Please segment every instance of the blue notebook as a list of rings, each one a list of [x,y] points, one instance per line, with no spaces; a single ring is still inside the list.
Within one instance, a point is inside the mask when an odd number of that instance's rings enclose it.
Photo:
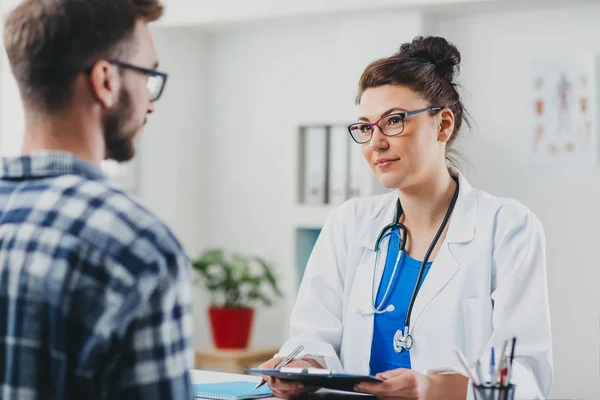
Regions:
[[[273,396],[270,388],[267,384],[257,389],[254,389],[257,382],[237,381],[232,382],[217,383],[203,384],[193,384],[196,399],[227,400],[259,399]]]

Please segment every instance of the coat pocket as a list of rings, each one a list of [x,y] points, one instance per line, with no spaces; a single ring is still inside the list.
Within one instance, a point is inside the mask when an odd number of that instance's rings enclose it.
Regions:
[[[464,353],[468,360],[471,364],[481,357],[484,349],[492,334],[492,304],[490,298],[469,298],[463,300],[464,336]]]

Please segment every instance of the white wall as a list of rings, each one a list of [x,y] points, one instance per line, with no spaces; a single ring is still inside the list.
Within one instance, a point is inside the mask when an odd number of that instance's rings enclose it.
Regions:
[[[534,166],[527,164],[529,116],[533,106],[529,99],[528,60],[550,54],[567,56],[572,51],[598,51],[600,40],[600,5],[594,6],[481,13],[466,15],[451,14],[438,16],[438,32],[456,43],[463,54],[462,80],[467,94],[468,106],[477,125],[475,133],[464,141],[465,152],[475,168],[467,173],[476,185],[498,195],[516,198],[530,207],[543,222],[547,238],[548,276],[554,341],[555,379],[553,398],[600,398],[599,350],[600,346],[600,292],[598,285],[600,278],[596,252],[600,231],[600,215],[597,211],[600,200],[600,167]]]
[[[138,158],[140,172],[140,196],[142,201],[171,227],[191,257],[196,257],[208,242],[208,196],[207,183],[213,167],[207,162],[209,150],[207,140],[214,133],[207,128],[207,86],[205,41],[199,31],[183,28],[160,28],[153,31],[160,62],[159,69],[169,74],[165,90],[156,105],[155,113],[149,117],[149,121],[140,139]],[[195,346],[208,345],[208,334],[204,308],[206,300],[199,289],[195,286],[194,305],[196,336]]]
[[[2,89],[0,93],[0,152],[4,155],[15,155],[19,153],[23,142],[24,124],[24,114],[18,88],[11,71],[5,52],[3,52],[0,62],[0,86]]]
[[[0,57],[0,154],[5,155],[15,155],[19,153],[22,144],[24,129],[24,115],[21,100],[16,82],[12,74],[6,53],[4,49],[4,41],[0,39],[0,48],[2,53]],[[0,0],[0,20],[3,27],[5,16],[18,4],[19,0]]]
[[[207,109],[206,95],[207,89],[205,42],[201,34],[194,30],[182,28],[160,28],[153,31],[160,63],[159,70],[168,72],[168,78],[165,90],[157,103],[155,113],[149,116],[149,121],[140,139],[139,158],[141,169],[140,196],[146,204],[168,222],[175,230],[192,257],[202,249],[207,237],[207,207],[206,184],[211,166],[207,163],[208,148],[206,143],[212,132],[206,127]]]
[[[296,172],[294,163],[297,141],[297,128],[300,123],[319,122],[344,122],[356,118],[354,102],[359,74],[370,60],[393,53],[402,40],[407,40],[423,29],[421,15],[417,13],[369,13],[361,17],[315,18],[247,26],[242,29],[216,33],[210,40],[209,51],[211,63],[211,126],[215,126],[212,137],[210,162],[214,167],[209,184],[210,189],[209,242],[216,245],[226,245],[232,248],[262,254],[276,264],[283,288],[290,294],[280,306],[270,310],[259,310],[253,344],[279,346],[287,335],[287,316],[294,299],[296,287],[293,240],[292,210],[296,197]]]
[[[354,12],[367,13],[383,9],[394,12],[405,12],[416,8],[429,7],[455,7],[515,4],[515,0],[305,0],[297,1],[263,0],[162,0],[167,8],[166,16],[160,21],[160,25],[171,26],[215,26],[223,24],[262,20],[301,15],[307,17],[315,15]],[[559,1],[572,3],[576,1],[582,2],[588,0],[526,0],[531,4],[540,4]]]

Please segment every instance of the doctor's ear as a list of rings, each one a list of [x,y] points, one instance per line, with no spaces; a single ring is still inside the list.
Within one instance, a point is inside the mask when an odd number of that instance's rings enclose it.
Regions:
[[[438,141],[442,143],[448,142],[452,136],[454,130],[455,124],[455,120],[453,112],[448,108],[444,108],[437,114]]]

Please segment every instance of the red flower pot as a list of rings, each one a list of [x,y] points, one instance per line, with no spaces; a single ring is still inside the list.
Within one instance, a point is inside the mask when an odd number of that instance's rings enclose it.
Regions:
[[[244,349],[248,346],[253,320],[254,309],[250,308],[232,308],[210,307],[208,311],[211,324],[211,329],[214,346],[219,349]]]

